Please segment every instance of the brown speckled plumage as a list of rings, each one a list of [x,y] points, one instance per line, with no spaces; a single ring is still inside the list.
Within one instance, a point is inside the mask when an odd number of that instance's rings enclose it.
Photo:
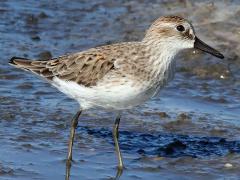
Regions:
[[[64,93],[77,100],[87,108],[94,106],[100,106],[105,108],[122,109],[134,106],[142,103],[148,99],[156,95],[165,84],[174,77],[175,63],[174,58],[178,52],[184,49],[193,48],[195,44],[195,33],[193,27],[186,19],[176,16],[165,16],[159,18],[151,25],[142,41],[136,42],[128,42],[103,46],[94,48],[77,53],[67,55],[46,61],[33,61],[15,57],[11,59],[10,64],[23,69],[28,70],[43,77]],[[176,27],[180,25],[184,27],[180,32]],[[121,93],[122,98],[119,100],[119,93]]]
[[[133,76],[140,81],[142,78],[146,78],[151,81],[152,75],[156,72],[151,72],[150,64],[147,60],[151,56],[150,52],[143,43],[135,42],[130,42],[128,43],[123,43],[111,45],[103,46],[95,48],[90,49],[79,53],[71,54],[63,56],[46,61],[32,61],[25,59],[15,57],[11,59],[12,64],[20,68],[31,71],[51,81],[55,77],[68,81],[73,81],[79,84],[89,87],[96,85],[96,83],[102,79],[105,75],[111,71],[115,71],[121,76]],[[185,21],[183,18],[176,16],[165,16],[156,20],[149,29],[147,34],[156,34],[163,37],[166,36],[174,36],[176,32],[173,32],[171,28],[159,28],[163,22],[177,22],[181,23]],[[116,64],[122,67],[116,71]]]
[[[156,22],[160,22],[158,21],[164,22],[168,22],[179,23],[187,21],[187,20],[179,16],[171,15],[169,16],[164,16],[157,19]]]
[[[79,84],[89,87],[96,85],[97,82],[102,79],[104,75],[110,71],[115,69],[114,63],[117,61],[118,62],[118,66],[122,66],[123,72],[119,71],[124,77],[124,71],[128,72],[129,70],[131,75],[133,75],[137,77],[142,76],[144,72],[145,63],[142,61],[145,59],[143,49],[139,43],[133,43],[123,43],[112,45],[108,45],[90,49],[91,50],[81,52],[79,53],[71,54],[45,61],[38,60],[36,61],[25,60],[21,58],[14,57],[12,61],[19,67],[33,72],[51,81],[53,77],[57,77],[64,80],[69,81],[73,81]],[[131,56],[132,60],[130,63],[126,63]],[[141,64],[141,68],[137,68],[139,63]],[[136,71],[130,71],[131,69],[136,70]],[[137,57],[140,55],[142,57]]]

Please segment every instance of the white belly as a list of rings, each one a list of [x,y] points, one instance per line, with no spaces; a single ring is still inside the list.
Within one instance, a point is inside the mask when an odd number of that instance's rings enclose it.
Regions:
[[[142,83],[138,85],[134,85],[131,81],[120,83],[106,84],[102,83],[96,86],[90,87],[86,87],[70,81],[65,81],[55,77],[53,80],[53,85],[58,88],[61,92],[78,101],[83,109],[87,109],[95,106],[100,107],[107,109],[113,109],[118,110],[131,108],[140,104],[141,104],[153,96],[155,89],[149,88],[147,82],[146,84]]]

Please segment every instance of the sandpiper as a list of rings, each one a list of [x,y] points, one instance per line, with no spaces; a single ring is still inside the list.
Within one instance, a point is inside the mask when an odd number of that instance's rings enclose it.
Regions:
[[[142,41],[136,42],[127,42],[103,46],[94,48],[84,51],[48,60],[40,60],[32,61],[25,58],[13,57],[9,63],[14,66],[34,73],[42,77],[62,92],[79,102],[81,108],[72,119],[68,150],[67,164],[70,164],[72,157],[72,149],[76,127],[77,127],[79,117],[82,111],[94,107],[99,107],[116,112],[117,114],[113,129],[113,135],[116,151],[118,158],[118,167],[121,171],[123,167],[122,157],[118,142],[118,131],[120,120],[120,112],[125,109],[128,109],[141,104],[157,95],[164,85],[172,79],[175,71],[175,56],[184,49],[194,48],[199,49],[220,58],[225,58],[222,54],[200,40],[195,34],[194,28],[190,22],[182,17],[174,16],[165,16],[157,19],[146,32],[145,36]]]

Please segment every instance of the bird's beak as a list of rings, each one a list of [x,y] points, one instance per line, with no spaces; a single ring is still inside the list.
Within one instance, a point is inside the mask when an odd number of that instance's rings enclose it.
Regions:
[[[201,50],[208,53],[221,59],[225,58],[224,57],[221,53],[208,45],[199,39],[200,38],[195,37],[194,48]]]

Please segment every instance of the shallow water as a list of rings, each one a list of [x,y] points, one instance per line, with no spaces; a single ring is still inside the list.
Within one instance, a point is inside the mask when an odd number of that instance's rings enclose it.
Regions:
[[[211,56],[197,52],[189,51],[178,57],[176,78],[162,91],[159,98],[154,99],[141,106],[123,113],[120,129],[120,143],[126,168],[120,179],[187,179],[239,179],[240,173],[240,125],[239,112],[240,106],[239,83],[240,51],[240,2],[232,0],[218,1],[218,3],[186,1],[163,1],[157,0],[149,2],[145,0],[131,1],[120,0],[111,2],[106,0],[92,1],[74,1],[60,0],[54,1],[8,0],[0,1],[0,96],[0,179],[63,179],[65,175],[65,159],[71,118],[78,108],[77,103],[59,92],[44,81],[33,75],[9,66],[8,61],[11,56],[24,56],[32,59],[55,57],[66,53],[78,51],[100,45],[124,41],[140,40],[144,35],[144,31],[154,19],[162,15],[171,14],[180,14],[190,19],[196,27],[197,34],[208,43],[217,48],[227,57],[223,60],[219,60]],[[100,110],[95,109],[84,113],[81,117],[74,146],[74,162],[71,169],[71,179],[113,179],[116,174],[116,158],[111,133],[113,122],[114,114]],[[225,167],[225,163],[230,163],[233,167]]]

